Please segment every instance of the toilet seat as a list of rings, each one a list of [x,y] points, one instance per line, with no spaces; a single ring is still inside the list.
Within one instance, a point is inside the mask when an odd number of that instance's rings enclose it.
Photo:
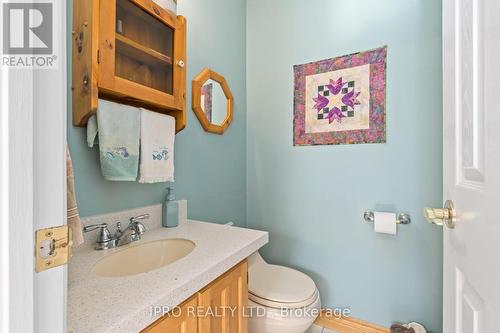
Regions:
[[[314,294],[309,298],[301,302],[287,303],[284,302],[274,301],[259,297],[249,292],[248,298],[256,304],[271,308],[280,309],[296,309],[301,308],[308,307],[316,302],[319,297],[319,292],[316,290]]]
[[[313,280],[305,274],[299,271],[284,266],[272,265],[265,263],[254,265],[249,268],[249,279],[248,283],[249,299],[258,304],[269,307],[278,308],[286,308],[290,309],[306,307],[314,303],[317,299],[319,293]]]

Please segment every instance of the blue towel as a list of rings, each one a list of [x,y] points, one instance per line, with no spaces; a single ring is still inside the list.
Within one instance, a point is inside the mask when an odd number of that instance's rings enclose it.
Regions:
[[[137,180],[139,157],[140,123],[140,110],[134,107],[103,100],[99,100],[99,105],[97,115],[101,169],[102,174],[105,179],[113,181],[133,181]]]

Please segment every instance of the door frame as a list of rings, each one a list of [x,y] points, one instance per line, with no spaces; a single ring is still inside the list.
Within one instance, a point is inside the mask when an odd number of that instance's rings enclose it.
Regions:
[[[61,266],[36,274],[34,268],[34,232],[39,229],[66,224],[66,125],[67,103],[67,49],[66,1],[54,1],[53,17],[55,45],[58,58],[58,67],[53,69],[0,69],[0,103],[2,111],[0,115],[0,216],[3,225],[0,234],[0,332],[46,332],[63,333],[66,329],[67,266]]]

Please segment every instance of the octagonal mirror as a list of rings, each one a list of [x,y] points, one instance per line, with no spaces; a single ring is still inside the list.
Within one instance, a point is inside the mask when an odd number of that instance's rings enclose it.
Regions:
[[[193,110],[205,131],[217,134],[223,134],[232,121],[233,115],[233,97],[229,87],[224,77],[208,68],[206,68],[192,81],[192,104]]]

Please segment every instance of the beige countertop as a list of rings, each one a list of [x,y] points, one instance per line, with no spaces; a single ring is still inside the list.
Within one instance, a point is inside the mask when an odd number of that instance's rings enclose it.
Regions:
[[[174,307],[180,304],[222,274],[257,250],[268,242],[267,232],[189,220],[174,228],[151,227],[151,222],[148,230],[139,241],[127,246],[135,246],[145,242],[163,239],[180,238],[191,240],[196,244],[196,248],[185,257],[167,266],[142,274],[126,277],[100,277],[91,271],[93,266],[101,257],[126,247],[104,251],[97,251],[92,248],[93,242],[89,241],[75,250],[69,266],[68,281],[68,332],[78,333],[95,332],[101,333],[108,332],[138,332],[159,318],[152,315],[152,307]]]

